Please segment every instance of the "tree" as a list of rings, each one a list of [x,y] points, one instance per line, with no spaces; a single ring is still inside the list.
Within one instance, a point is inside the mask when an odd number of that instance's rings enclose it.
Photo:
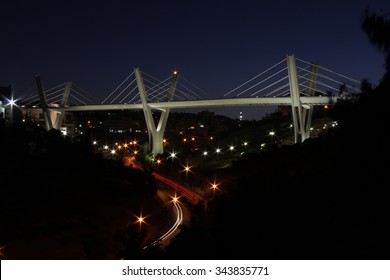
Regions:
[[[367,35],[371,43],[376,46],[379,50],[383,52],[385,56],[385,61],[386,73],[385,73],[380,86],[386,89],[390,89],[390,21],[388,17],[390,13],[387,13],[387,19],[386,14],[380,15],[376,13],[371,11],[367,8],[365,11],[364,18],[362,22],[362,29]]]

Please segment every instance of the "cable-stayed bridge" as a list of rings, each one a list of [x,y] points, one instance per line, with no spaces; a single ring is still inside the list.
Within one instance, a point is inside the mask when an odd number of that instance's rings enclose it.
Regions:
[[[52,88],[45,90],[39,76],[36,77],[37,92],[30,97],[23,100],[24,106],[37,106],[42,109],[45,119],[47,129],[55,128],[59,129],[63,121],[64,111],[86,111],[109,110],[143,110],[148,130],[150,149],[154,155],[163,153],[163,137],[170,109],[185,108],[199,108],[233,106],[291,106],[293,119],[295,142],[301,142],[310,137],[310,130],[311,118],[314,106],[336,103],[340,98],[348,98],[360,93],[360,81],[348,77],[321,66],[317,63],[309,62],[299,59],[292,55],[287,55],[284,59],[216,99],[206,99],[207,94],[177,72],[173,72],[171,76],[163,80],[155,78],[143,72],[139,68],[135,68],[129,76],[100,102],[87,92],[70,81]],[[158,110],[162,113],[157,124],[152,117],[152,110]]]

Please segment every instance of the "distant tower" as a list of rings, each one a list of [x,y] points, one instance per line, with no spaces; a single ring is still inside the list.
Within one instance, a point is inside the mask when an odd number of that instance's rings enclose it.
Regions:
[[[242,121],[243,119],[243,115],[242,111],[240,111],[239,116],[239,120]]]

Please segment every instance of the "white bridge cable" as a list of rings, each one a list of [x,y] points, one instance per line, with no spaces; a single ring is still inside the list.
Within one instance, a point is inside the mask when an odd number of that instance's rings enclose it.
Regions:
[[[202,97],[194,92],[194,91],[189,89],[189,88],[183,85],[185,84],[180,82],[182,80],[187,83],[195,89],[199,91],[205,95],[206,96],[208,96],[208,93],[193,83],[191,82],[182,75],[179,76],[179,84],[183,86],[185,88],[191,91],[197,98],[201,99]]]
[[[69,94],[69,100],[71,100],[76,99],[76,100],[81,102],[83,105],[87,105],[89,101],[89,104],[97,104],[91,100],[87,98],[83,95],[74,89],[72,87],[71,90],[69,90],[73,93],[71,94]],[[86,99],[87,99],[88,102],[84,101],[83,101],[76,96],[75,94],[79,94],[77,95],[80,96]]]
[[[312,89],[316,92],[319,92],[328,94],[329,93],[324,90],[327,89],[339,93],[342,86],[344,86],[347,88],[351,89],[356,92],[360,92],[360,90],[354,87],[343,82],[338,81],[332,78],[326,76],[321,73],[318,73],[318,79],[314,81],[302,76],[301,79],[305,79],[309,82],[310,81],[315,82],[317,86],[322,86],[322,90],[321,88]],[[328,82],[330,81],[334,82],[331,84]],[[319,78],[323,78],[324,79],[319,79]],[[337,86],[339,87],[337,89],[336,85]]]
[[[151,99],[151,100],[156,101],[169,101],[168,99],[168,95],[170,87],[170,83],[165,83],[163,86],[156,89],[152,89],[154,90],[150,92],[152,94]]]
[[[328,92],[325,91],[321,89],[316,88],[308,87],[306,83],[300,83],[298,84],[304,88],[303,90],[300,90],[300,93],[305,96],[309,96],[305,90],[309,89],[314,91],[316,93],[320,93],[324,95],[328,95]]]
[[[334,91],[338,92],[340,89],[333,86],[327,84],[321,81],[317,80],[316,83],[317,85],[322,86],[325,88],[325,89],[323,89],[321,89],[318,87],[314,89],[313,90],[317,92],[319,92],[326,93],[327,95],[326,91],[324,90],[327,89],[335,90]]]
[[[271,91],[267,94],[263,95],[264,97],[275,96],[284,96],[286,93],[286,91],[281,92],[283,93],[278,94],[277,92],[278,92],[286,88],[288,88],[287,93],[289,93],[289,83],[285,83],[287,84],[283,84],[283,85],[278,87]],[[286,79],[287,78],[284,78],[279,81]]]
[[[307,77],[309,75],[303,75],[299,77],[299,79],[300,93],[305,96],[309,96],[308,92],[306,91],[311,90],[312,90],[314,91],[314,95],[316,95],[316,93],[320,93],[326,95],[328,95],[328,92],[326,92],[326,87],[329,91],[329,89],[335,89],[330,86],[326,84],[325,84],[319,80],[318,79],[314,80]],[[314,82],[316,86],[316,88],[314,88],[309,86],[310,82]],[[322,86],[325,88],[320,88],[317,86]]]
[[[80,104],[80,103],[84,105],[87,105],[87,103],[84,103],[86,102],[80,99],[76,96],[73,95],[71,99],[73,99],[70,101],[74,101],[75,100],[79,102],[73,102],[76,104]]]
[[[122,89],[119,93],[115,93],[115,97],[108,103],[112,104],[121,96],[125,93],[124,92],[128,90],[136,81],[135,76],[134,79]],[[122,98],[122,100],[128,97],[133,91],[137,86],[136,83],[133,88],[133,90],[129,90],[127,94]],[[119,88],[116,89],[119,90]],[[119,103],[121,103],[120,101]],[[122,85],[123,87],[123,84]]]
[[[178,97],[184,98],[181,100],[185,100],[187,98],[190,100],[194,100],[201,99],[200,95],[199,95],[187,86],[180,82],[178,82],[178,88],[176,88],[176,92],[183,94],[181,95],[175,95]]]
[[[272,75],[266,78],[252,86],[247,89],[236,95],[237,97],[259,85],[268,80],[275,77],[277,75],[286,70],[288,68],[283,68],[285,69],[280,70]],[[251,96],[255,95],[255,94],[260,92],[265,89],[266,89],[275,84],[289,77],[286,76],[280,79],[268,86],[263,88],[255,93],[250,95]]]
[[[144,75],[151,78],[156,82],[151,81],[150,79],[144,78],[145,85],[148,95],[148,99],[152,101],[167,101],[168,94],[172,83],[168,81],[173,78],[171,76],[162,81],[147,74]],[[205,93],[205,91],[201,89],[193,83],[188,80],[181,75],[180,74],[178,81],[176,85],[175,93],[172,100],[180,100],[180,101],[201,99],[201,96],[194,91],[196,90]],[[185,83],[181,82],[184,81]]]
[[[114,91],[118,90],[133,74],[134,76],[134,69],[129,76],[116,88],[100,103],[103,104],[116,92]]]
[[[167,78],[163,81],[157,81],[159,82],[158,84],[154,84],[154,82],[147,79],[144,79],[144,82],[147,82],[147,84],[145,84],[146,89],[148,93],[148,99],[152,101],[161,101],[160,97],[163,98],[167,96],[167,94],[165,96],[161,96],[165,93],[168,93],[167,92],[169,88],[169,83],[167,82],[170,78],[171,77]]]
[[[353,90],[355,92],[359,92],[361,91],[360,88],[355,87],[351,85],[346,82],[341,82],[326,76],[320,73],[319,72],[318,76],[325,79],[329,81],[332,81],[337,84],[341,86],[344,86],[348,88]]]
[[[124,103],[131,103],[134,98],[134,97],[129,100],[130,101],[125,102],[127,98],[133,94],[133,92],[137,90],[137,89],[136,85],[134,88],[133,86],[133,89],[127,93],[119,103],[121,104]],[[138,93],[134,96],[136,97],[138,95],[139,97],[139,93]],[[134,82],[133,80],[132,84]]]
[[[290,95],[291,94],[289,86],[289,84],[286,86],[287,88],[288,89],[278,94],[274,94],[274,97],[281,97],[279,96],[285,97]]]
[[[149,79],[148,78],[149,82],[151,78],[153,80],[155,81],[150,83],[155,84],[159,84],[162,80],[155,77],[149,74],[142,71],[141,72],[143,76],[143,78],[144,80],[146,75]],[[164,80],[167,80],[171,77],[169,77]]]
[[[86,91],[76,84],[72,82],[71,86],[71,90],[76,91],[74,88],[74,87],[83,92],[85,95],[83,95],[91,104],[96,104],[100,103],[98,101],[93,95]],[[86,94],[89,98],[88,98],[85,96]],[[81,95],[80,92],[79,94]]]
[[[53,97],[51,96],[58,94],[56,95],[61,95],[64,90],[64,88],[62,88],[55,91],[51,92],[46,91],[46,98],[49,99]]]
[[[279,65],[287,60],[287,58],[284,58],[284,59],[272,66],[266,70],[257,75],[246,82],[240,85],[228,92],[223,95],[223,97],[225,97],[238,89],[242,87],[251,82],[257,78],[263,75],[272,69]]]
[[[63,89],[65,85],[65,83],[62,83],[62,84],[55,86],[49,89],[46,89],[45,92],[49,92],[54,90],[55,89],[56,89],[60,87],[63,87],[60,89]]]
[[[157,88],[150,91],[148,92],[151,94],[150,99],[152,101],[160,102],[161,101],[168,101],[167,96],[168,98],[169,84],[165,85],[164,86],[164,87]]]
[[[117,94],[116,95],[114,99],[112,100],[111,100],[110,104],[113,104],[115,100],[116,100],[131,86],[136,80],[134,79],[126,86]],[[126,98],[129,94],[127,94],[122,100]],[[120,103],[123,101],[118,102]],[[130,93],[132,92],[131,90]]]
[[[55,103],[59,101],[57,100],[61,100],[62,93],[64,89],[65,88],[58,88],[58,86],[45,91],[45,92],[47,103]],[[61,86],[65,85],[66,84],[61,84]]]
[[[176,89],[176,92],[180,93],[182,95],[179,95],[175,94],[177,100],[185,101],[186,100],[197,100],[196,95],[195,97],[191,95],[179,88],[180,89]]]
[[[142,72],[143,75],[147,77],[148,78],[143,78],[145,86],[148,96],[148,100],[155,102],[166,101],[166,100],[170,86],[169,80],[173,77],[171,76],[170,76],[163,80],[158,79],[146,73]]]
[[[339,84],[342,85],[343,83],[327,76],[321,73],[317,73],[317,76],[328,80],[337,83],[335,84]],[[307,71],[305,72],[309,73],[311,72],[306,69],[304,69],[297,67],[299,69],[303,71]],[[303,79],[303,76],[302,77]]]
[[[259,95],[258,94],[268,89],[272,88],[271,91],[266,94],[263,95],[266,97],[267,97],[271,95],[276,92],[278,88],[276,87],[275,86],[283,81],[288,79],[287,75],[286,77],[281,78],[278,80],[272,83],[267,86],[263,87],[260,89],[252,93],[250,96],[251,97],[255,95],[257,96],[255,97],[259,97]],[[286,85],[283,85],[280,87],[284,88]],[[288,87],[288,82],[287,84]]]
[[[331,73],[347,79],[354,82],[358,84],[361,82],[357,80],[347,76],[341,74],[329,69],[324,67],[320,65],[318,65],[318,68],[322,69]],[[313,64],[314,63],[310,63],[305,61],[301,59],[295,58],[299,61],[309,64]]]
[[[315,82],[316,88],[311,90],[315,92],[328,95],[335,92],[340,93],[341,88],[344,87],[347,89],[357,93],[361,91],[359,88],[350,84],[350,82],[357,84],[361,83],[355,79],[342,75],[331,70],[327,68],[320,66],[316,64],[318,71],[316,74],[317,76],[316,80],[313,81],[305,77],[308,75],[300,76],[300,79],[306,79],[308,84],[310,81]],[[300,72],[303,71],[310,73],[310,70],[307,70],[307,67],[303,68],[297,66]],[[339,77],[347,78],[349,82],[342,82],[336,79]],[[337,77],[332,77],[323,73],[324,69],[330,74],[336,75]],[[313,63],[309,63],[303,60],[297,59],[297,60],[308,64],[313,65]],[[304,84],[299,84],[302,86]]]

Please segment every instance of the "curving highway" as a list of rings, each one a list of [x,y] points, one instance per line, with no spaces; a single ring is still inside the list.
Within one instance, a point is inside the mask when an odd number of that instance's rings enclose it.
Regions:
[[[175,197],[172,198],[170,195],[165,192],[161,190],[158,190],[157,194],[163,201],[167,201],[172,204],[176,214],[176,218],[174,223],[170,229],[148,245],[143,247],[143,250],[147,249],[148,247],[156,245],[159,242],[162,248],[166,246],[172,237],[174,237],[179,231],[179,227],[182,223],[183,225],[184,219],[183,210],[179,200]]]
[[[170,229],[154,241],[148,245],[142,248],[144,250],[148,248],[149,246],[153,246],[157,244],[159,242],[162,247],[163,247],[167,246],[172,237],[176,235],[179,231],[179,227],[183,222],[183,210],[178,199],[173,198],[172,200],[171,200],[176,214],[176,218],[175,222]],[[164,195],[165,196],[167,195],[161,191],[159,191],[158,194],[160,197]]]

